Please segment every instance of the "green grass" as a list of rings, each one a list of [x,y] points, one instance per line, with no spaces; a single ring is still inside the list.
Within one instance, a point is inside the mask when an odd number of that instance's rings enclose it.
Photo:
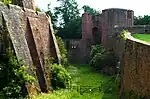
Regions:
[[[109,80],[113,78],[109,76],[105,76],[103,75],[92,71],[89,66],[85,65],[82,65],[78,66],[71,66],[67,68],[67,69],[70,74],[72,78],[72,85],[81,86],[92,86],[94,88],[98,87],[102,85],[103,86],[102,90],[106,90],[101,92],[99,91],[89,92],[81,94],[80,95],[79,91],[75,90],[75,89],[73,90],[63,89],[55,91],[54,92],[53,94],[42,94],[38,96],[36,96],[32,99],[117,99],[116,89],[116,85],[114,81],[113,82],[109,82],[111,81]],[[110,91],[106,93],[106,92],[105,91],[106,91]]]
[[[150,34],[132,34],[133,37],[140,40],[147,41],[145,42],[150,42]]]

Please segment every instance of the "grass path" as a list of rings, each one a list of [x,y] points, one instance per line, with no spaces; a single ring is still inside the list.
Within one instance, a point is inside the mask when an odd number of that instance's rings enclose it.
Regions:
[[[133,37],[140,40],[147,41],[145,42],[150,42],[150,34],[132,34]]]
[[[79,66],[71,66],[67,68],[67,69],[71,76],[73,80],[72,81],[72,85],[75,86],[92,86],[92,88],[96,88],[102,85],[103,86],[103,88],[101,89],[105,90],[110,91],[106,93],[103,91],[99,92],[101,91],[88,91],[82,94],[78,93],[80,92],[76,90],[69,91],[71,90],[63,89],[55,91],[53,94],[44,94],[37,96],[34,98],[32,99],[117,99],[116,90],[116,86],[115,82],[112,82],[112,84],[109,80],[113,77],[104,76],[98,73],[96,73],[92,71],[91,70],[89,66],[85,65],[81,65]],[[101,84],[105,84],[103,85]],[[88,88],[87,90],[89,90]]]

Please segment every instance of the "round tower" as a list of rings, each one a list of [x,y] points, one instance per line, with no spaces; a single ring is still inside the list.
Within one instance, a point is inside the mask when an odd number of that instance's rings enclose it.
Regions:
[[[102,45],[103,45],[108,48],[112,49],[113,47],[114,42],[115,44],[114,37],[115,35],[113,31],[115,27],[128,27],[133,26],[134,16],[134,12],[131,10],[123,9],[115,8],[112,8],[108,9],[102,10],[102,41],[101,39]]]

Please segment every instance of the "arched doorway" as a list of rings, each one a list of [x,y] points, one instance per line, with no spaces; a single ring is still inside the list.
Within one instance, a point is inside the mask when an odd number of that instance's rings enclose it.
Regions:
[[[95,27],[92,29],[93,34],[93,38],[94,44],[100,44],[101,42],[101,32],[99,28]]]

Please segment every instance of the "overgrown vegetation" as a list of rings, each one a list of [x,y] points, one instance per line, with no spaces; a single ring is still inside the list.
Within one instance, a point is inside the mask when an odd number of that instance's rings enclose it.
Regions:
[[[88,13],[94,16],[99,15],[101,13],[95,9],[90,7],[91,6],[85,5],[82,7],[84,11],[84,13]]]
[[[27,66],[25,66],[19,62],[14,54],[13,50],[10,48],[9,47],[6,51],[6,56],[5,54],[2,58],[1,56],[0,63],[0,80],[1,84],[0,89],[0,98],[3,99],[10,99],[10,98],[12,99],[17,98],[17,99],[23,96],[22,90],[24,86],[25,88],[25,83],[33,83],[35,82],[35,78],[27,73]]]
[[[66,66],[70,65],[69,64],[67,56],[67,51],[64,44],[63,39],[62,41],[61,37],[56,36],[57,41],[59,48],[61,56],[61,64],[66,67]]]
[[[114,52],[109,50],[106,50],[103,46],[99,45],[93,45],[92,48],[91,53],[91,57],[90,66],[94,68],[95,70],[99,71],[103,71],[104,73],[106,72],[108,74],[114,74],[116,72],[116,68],[118,60],[118,59]]]
[[[114,76],[105,76],[101,74],[91,71],[91,70],[90,66],[84,65],[74,65],[76,66],[71,66],[67,67],[67,71],[68,71],[72,79],[71,87],[66,89],[55,90],[53,94],[44,94],[37,96],[36,96],[32,99],[117,99],[116,87],[117,89],[116,83],[113,77]],[[99,89],[100,86],[100,91]]]
[[[71,77],[70,76],[66,70],[63,66],[59,64],[60,65],[54,64],[53,64],[51,69],[52,73],[52,78],[51,82],[53,89],[65,88],[70,85],[71,81]]]

